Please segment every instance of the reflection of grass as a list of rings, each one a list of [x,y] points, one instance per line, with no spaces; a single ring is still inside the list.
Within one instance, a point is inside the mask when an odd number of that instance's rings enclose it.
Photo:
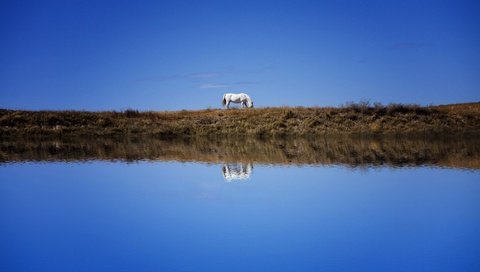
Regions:
[[[339,108],[317,108],[287,107],[250,109],[181,111],[171,112],[141,112],[134,110],[128,110],[124,112],[89,112],[67,111],[26,111],[0,110],[0,130],[3,136],[34,135],[89,135],[93,136],[145,134],[163,137],[218,135],[255,135],[259,137],[295,135],[356,134],[380,134],[384,135],[407,134],[480,134],[480,103],[423,107],[415,105],[392,104],[386,105],[363,103],[351,103]]]
[[[20,138],[1,141],[0,150],[0,162],[40,161],[117,160],[134,161],[138,160],[185,161],[194,161],[218,163],[223,162],[246,162],[268,164],[340,164],[353,167],[378,165],[401,166],[431,165],[445,167],[480,169],[480,140],[476,138],[406,138],[384,137],[322,137],[306,138],[302,137],[274,139],[260,139],[253,137],[231,138],[179,138],[167,140],[148,137],[104,138],[79,138],[24,139]]]

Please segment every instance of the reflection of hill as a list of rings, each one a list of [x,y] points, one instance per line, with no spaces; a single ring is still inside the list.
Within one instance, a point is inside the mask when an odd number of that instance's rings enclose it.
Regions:
[[[480,169],[480,140],[463,138],[443,139],[353,138],[349,137],[325,138],[308,139],[303,138],[266,140],[259,140],[254,138],[232,139],[188,139],[164,140],[148,138],[125,138],[121,139],[105,138],[86,138],[47,140],[3,139],[0,145],[0,162],[51,161],[117,160],[132,161],[140,160],[187,161],[216,163],[227,162],[241,162],[259,164],[315,164],[334,165],[339,164],[353,167],[385,165],[390,166],[408,166],[427,165],[445,167]]]

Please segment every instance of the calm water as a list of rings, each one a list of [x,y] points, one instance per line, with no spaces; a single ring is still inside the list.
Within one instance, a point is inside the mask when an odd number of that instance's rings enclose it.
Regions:
[[[213,163],[166,161],[112,161],[94,160],[63,162],[43,160],[36,162],[9,163],[0,165],[0,271],[480,271],[480,172],[476,169],[444,168],[430,165],[406,166],[373,166],[369,164],[352,168],[350,164],[307,165],[303,164]],[[465,165],[476,165],[474,161]]]

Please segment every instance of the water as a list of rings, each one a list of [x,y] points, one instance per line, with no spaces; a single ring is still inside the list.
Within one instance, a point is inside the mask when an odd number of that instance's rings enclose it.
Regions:
[[[32,148],[4,148],[0,168],[0,271],[480,271],[480,173],[477,166],[475,147],[467,144],[455,147],[443,144],[434,149],[427,140],[422,148],[430,151],[421,156],[409,153],[407,146],[414,146],[417,151],[423,149],[416,144],[401,142],[395,147],[383,147],[382,159],[370,159],[370,154],[353,154],[362,148],[358,146],[330,145],[328,150],[336,150],[333,155],[306,152],[304,145],[298,144],[296,149],[288,148],[290,163],[286,162],[264,142],[264,148],[276,156],[251,155],[252,160],[246,161],[250,147],[229,156],[217,146],[175,147],[176,154],[170,153],[172,145],[158,154],[145,151],[133,154],[112,148],[82,152],[62,152],[60,147],[50,148],[51,143],[34,144]],[[344,150],[354,151],[348,160],[343,156]],[[369,151],[379,149],[368,142]],[[195,153],[200,148],[209,149]],[[53,144],[63,146],[67,143]]]

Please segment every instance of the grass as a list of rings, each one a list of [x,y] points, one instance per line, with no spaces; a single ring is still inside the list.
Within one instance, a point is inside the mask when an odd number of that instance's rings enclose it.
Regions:
[[[207,136],[254,136],[259,138],[297,136],[334,135],[355,135],[359,134],[378,135],[480,135],[480,103],[459,104],[421,107],[417,105],[395,104],[383,105],[376,103],[361,102],[359,103],[349,103],[340,107],[311,108],[297,107],[284,107],[222,110],[218,109],[194,110],[196,111],[142,112],[131,109],[122,112],[52,111],[42,111],[0,110],[0,130],[2,138],[15,137],[20,135],[53,136],[109,136],[146,135],[167,138]]]
[[[337,137],[300,137],[273,139],[260,139],[253,137],[231,138],[226,137],[214,138],[199,137],[191,138],[160,139],[153,137],[123,137],[119,138],[105,137],[51,138],[47,139],[17,138],[7,139],[0,142],[0,163],[34,161],[62,161],[119,160],[131,162],[141,160],[176,161],[194,161],[212,163],[222,163],[226,162],[264,164],[299,164],[344,165],[350,167],[390,166],[397,167],[424,165],[470,169],[480,169],[480,138],[473,137],[439,138],[375,137]]]

